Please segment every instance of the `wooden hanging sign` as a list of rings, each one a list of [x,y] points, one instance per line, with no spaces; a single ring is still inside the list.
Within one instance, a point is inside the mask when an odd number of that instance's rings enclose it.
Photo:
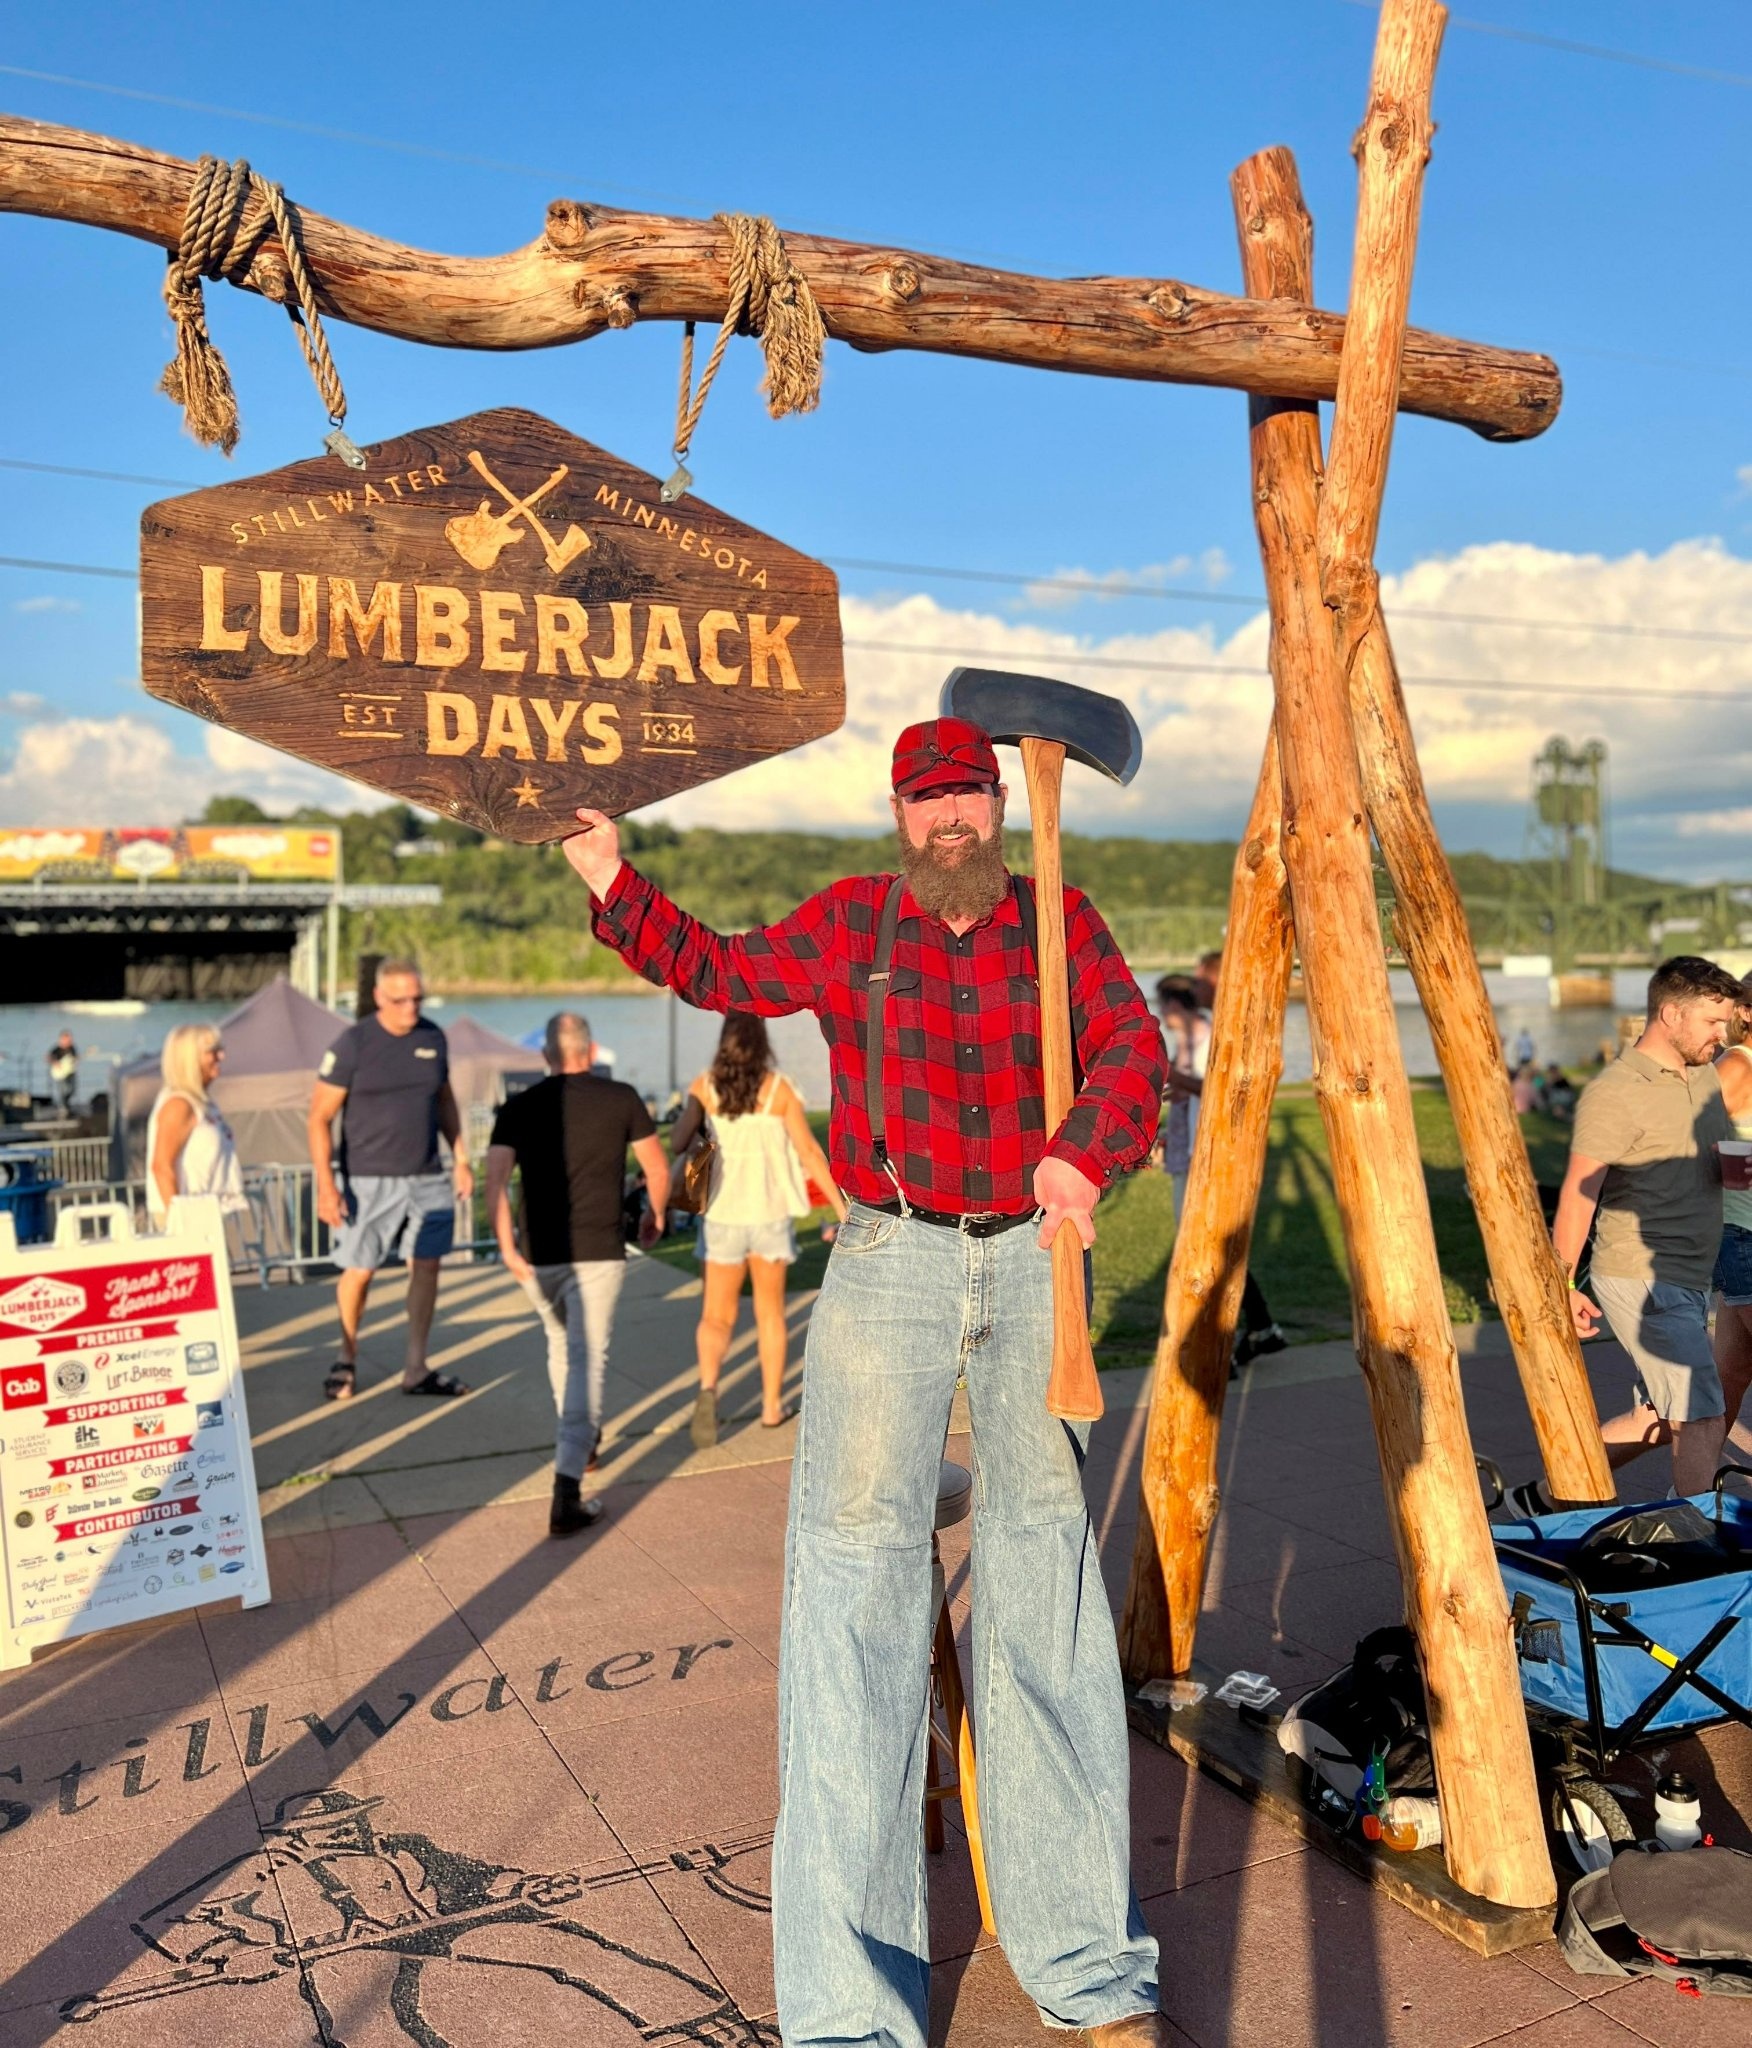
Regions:
[[[564,836],[581,804],[620,814],[822,737],[843,723],[845,694],[836,579],[828,568],[692,497],[665,507],[656,480],[534,414],[501,408],[372,446],[359,473],[326,456],[149,506],[142,519],[142,676],[149,694],[324,768],[505,839],[532,844]]]

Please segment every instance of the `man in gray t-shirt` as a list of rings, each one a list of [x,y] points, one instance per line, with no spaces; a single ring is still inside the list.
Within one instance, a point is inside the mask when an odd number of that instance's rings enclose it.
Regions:
[[[374,1272],[399,1255],[409,1263],[404,1394],[452,1397],[471,1391],[458,1377],[428,1369],[427,1353],[442,1257],[451,1249],[456,1204],[472,1196],[473,1179],[449,1078],[445,1034],[419,1015],[424,993],[419,969],[412,960],[384,960],[375,976],[376,1014],[355,1024],[323,1055],[312,1097],[308,1128],[319,1218],[335,1232],[332,1256],[341,1269],[337,1292],[341,1326],[340,1356],[323,1381],[327,1399],[347,1399],[355,1392],[358,1333]],[[441,1135],[452,1147],[452,1169],[445,1173],[438,1148]],[[343,1119],[340,1146],[332,1143],[336,1115]]]
[[[1570,1160],[1553,1229],[1554,1247],[1572,1283],[1572,1311],[1579,1336],[1592,1337],[1601,1314],[1631,1358],[1638,1380],[1635,1405],[1603,1425],[1608,1461],[1616,1469],[1663,1442],[1672,1444],[1675,1487],[1683,1495],[1709,1490],[1727,1431],[1722,1389],[1707,1329],[1708,1292],[1723,1229],[1718,1140],[1734,1135],[1712,1062],[1722,1046],[1742,985],[1714,962],[1683,955],[1662,963],[1650,981],[1645,1029],[1636,1044],[1588,1085],[1578,1102]],[[1587,1293],[1574,1283],[1591,1224],[1596,1230]],[[1538,1508],[1541,1502],[1517,1488],[1515,1506]]]

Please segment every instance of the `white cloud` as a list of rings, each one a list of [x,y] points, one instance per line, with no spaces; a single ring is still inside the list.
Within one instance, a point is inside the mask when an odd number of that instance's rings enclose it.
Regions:
[[[1200,581],[1214,589],[1233,572],[1224,550],[1212,546],[1196,556],[1181,554],[1164,563],[1148,564],[1136,569],[1117,568],[1096,573],[1082,568],[1060,568],[1049,577],[1025,585],[1019,604],[1039,611],[1064,611],[1087,601],[1102,603],[1120,601],[1145,591]]]
[[[44,712],[48,708],[46,699],[34,692],[14,690],[6,692],[0,699],[0,710],[11,716],[29,716]]]
[[[1752,816],[1739,808],[1752,782],[1752,687],[1752,566],[1712,539],[1611,559],[1499,541],[1421,563],[1383,586],[1430,796],[1475,820],[1487,808],[1508,822],[1491,850],[1518,855],[1533,757],[1553,734],[1607,742],[1613,859],[1620,865],[1693,878],[1752,875]],[[1103,638],[915,596],[887,603],[842,602],[847,645],[848,725],[838,734],[672,801],[663,811],[678,823],[875,829],[885,823],[889,746],[902,723],[932,713],[941,679],[959,659],[1054,673],[1125,698],[1145,733],[1144,769],[1125,792],[1075,769],[1066,778],[1065,820],[1072,829],[1196,837],[1238,832],[1256,775],[1270,704],[1263,611],[1224,637],[1179,626]],[[1723,639],[1639,637],[1637,633],[1547,630],[1547,621],[1582,627],[1671,627]],[[1699,701],[1678,691],[1716,692],[1724,701]],[[1078,653],[1120,666],[1079,666]],[[1455,849],[1478,844],[1475,823]]]
[[[53,613],[78,613],[83,609],[79,602],[64,597],[49,595],[38,595],[13,602],[12,610],[22,614]]]
[[[308,803],[341,803],[350,808],[384,799],[232,733],[210,727],[201,753],[180,752],[171,731],[128,713],[109,718],[73,717],[40,720],[21,726],[0,774],[0,819],[7,825],[115,823],[138,824],[167,823],[199,814],[210,795],[246,792],[272,811]]]
[[[1520,853],[1533,757],[1553,734],[1607,742],[1612,854],[1617,865],[1692,879],[1752,876],[1752,565],[1709,539],[1612,559],[1500,541],[1420,563],[1383,586],[1427,784],[1456,849]],[[1071,829],[1197,838],[1236,834],[1251,794],[1270,711],[1265,614],[1241,612],[1234,630],[1169,625],[1103,636],[1051,621],[909,597],[883,602],[844,598],[849,716],[837,734],[654,807],[678,824],[872,831],[886,826],[890,747],[901,725],[933,713],[943,676],[960,660],[1061,675],[1125,699],[1145,734],[1144,767],[1126,791],[1077,768],[1066,775],[1065,818]],[[366,807],[383,798],[224,730],[179,719],[168,727],[136,717],[59,717],[17,695],[0,703],[21,716],[9,755],[0,752],[0,823],[163,822],[197,814],[213,793],[247,793],[271,810],[312,802]],[[1644,637],[1599,626],[1664,627],[1723,638]],[[1020,815],[1020,767],[1006,754]],[[1549,631],[1552,620],[1591,630]]]

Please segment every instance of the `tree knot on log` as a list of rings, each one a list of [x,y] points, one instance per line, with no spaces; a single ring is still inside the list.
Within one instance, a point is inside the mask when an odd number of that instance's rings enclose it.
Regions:
[[[898,304],[908,304],[918,297],[922,289],[922,281],[916,268],[911,263],[901,260],[887,265],[879,272],[882,289],[888,298]]]
[[[1175,322],[1185,321],[1194,310],[1193,298],[1184,285],[1170,279],[1149,292],[1146,302],[1150,309],[1165,319]]]
[[[582,246],[593,223],[593,216],[587,207],[575,200],[557,199],[548,205],[545,222],[545,237],[550,247],[559,250],[573,250]]]
[[[1221,1504],[1220,1490],[1213,1485],[1207,1485],[1194,1495],[1192,1504],[1195,1525],[1200,1535],[1204,1535],[1214,1526]]]
[[[573,302],[582,309],[593,304],[608,327],[617,330],[629,329],[635,324],[639,313],[639,295],[622,282],[598,288],[587,278],[583,278],[573,287]]]

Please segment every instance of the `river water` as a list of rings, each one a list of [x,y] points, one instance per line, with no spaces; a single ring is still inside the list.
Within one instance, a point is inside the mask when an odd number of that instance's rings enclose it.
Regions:
[[[575,996],[454,997],[433,1002],[428,1013],[439,1026],[464,1014],[518,1041],[562,1007],[583,1010],[598,1040],[615,1055],[615,1072],[645,1094],[663,1098],[709,1064],[721,1020],[662,995],[588,994]],[[167,1031],[179,1022],[220,1020],[230,1005],[158,1002],[133,1015],[57,1005],[0,1006],[0,1088],[47,1093],[46,1055],[61,1028],[72,1030],[81,1055],[80,1098],[107,1084],[111,1065],[157,1051]],[[1615,1008],[1550,1009],[1545,980],[1516,978],[1485,970],[1501,1033],[1511,1040],[1524,1028],[1534,1040],[1537,1058],[1578,1066],[1592,1062],[1602,1039],[1614,1037],[1617,1012],[1642,1009],[1647,970],[1619,972],[1614,981]],[[824,1042],[812,1016],[774,1019],[769,1026],[779,1062],[815,1108],[827,1102],[827,1062]],[[1438,1071],[1428,1029],[1408,973],[1391,975],[1407,1071],[1416,1078]],[[1305,1082],[1312,1072],[1306,1009],[1293,1002],[1286,1019],[1284,1079]]]

